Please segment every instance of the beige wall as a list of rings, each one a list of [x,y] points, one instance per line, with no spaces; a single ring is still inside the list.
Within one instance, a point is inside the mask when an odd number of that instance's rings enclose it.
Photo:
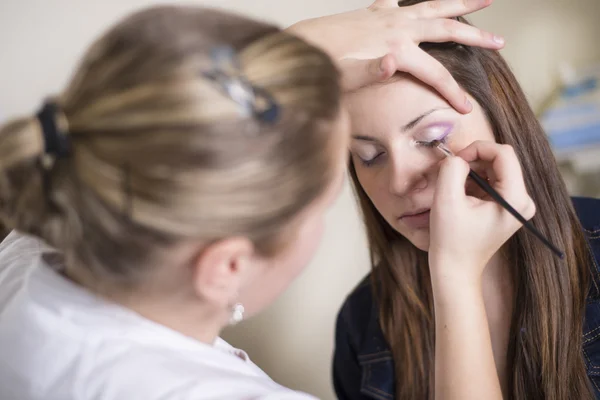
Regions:
[[[538,107],[557,82],[559,64],[564,61],[578,65],[586,65],[591,62],[600,61],[600,1],[596,0],[496,0],[493,6],[473,16],[472,21],[482,27],[504,35],[508,43],[503,53],[520,81],[534,108]]]
[[[315,259],[304,274],[276,304],[260,316],[243,324],[226,335],[234,344],[247,349],[254,360],[277,380],[290,386],[308,391],[325,399],[333,398],[330,382],[329,367],[333,341],[333,325],[336,312],[345,295],[368,270],[367,253],[362,231],[350,191],[346,190],[329,214],[325,239]],[[0,119],[18,113],[30,112],[38,106],[42,97],[60,90],[65,83],[75,62],[89,42],[110,23],[131,9],[154,3],[150,0],[115,0],[95,1],[73,0],[0,0]],[[600,2],[596,0],[496,0],[496,5],[472,18],[474,22],[506,36],[508,45],[504,53],[536,107],[552,88],[557,76],[557,66],[563,59],[578,64],[600,59],[600,25],[596,21],[600,15]],[[368,0],[251,0],[198,1],[194,3],[209,3],[251,14],[287,25],[303,18],[360,7],[368,4]]]

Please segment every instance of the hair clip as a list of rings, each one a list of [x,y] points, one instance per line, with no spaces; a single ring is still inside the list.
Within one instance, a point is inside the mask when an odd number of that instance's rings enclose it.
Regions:
[[[279,116],[279,106],[273,97],[265,90],[252,85],[243,75],[234,49],[229,46],[220,46],[215,48],[211,52],[211,59],[214,66],[213,70],[201,72],[204,77],[218,84],[223,92],[231,99],[239,105],[247,115],[251,115],[260,120],[265,122],[272,123],[276,122]]]

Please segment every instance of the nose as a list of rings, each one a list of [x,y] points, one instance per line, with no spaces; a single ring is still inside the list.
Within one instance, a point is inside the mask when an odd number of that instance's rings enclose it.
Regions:
[[[410,151],[397,152],[391,156],[391,163],[388,164],[389,171],[388,176],[388,183],[390,193],[397,196],[405,196],[412,193],[422,191],[428,187],[432,169],[436,165],[435,162],[429,154],[424,154],[423,149],[410,149]]]

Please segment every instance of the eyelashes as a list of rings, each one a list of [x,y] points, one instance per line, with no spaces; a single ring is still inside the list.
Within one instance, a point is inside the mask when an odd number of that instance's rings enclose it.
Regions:
[[[369,167],[375,164],[375,163],[384,153],[382,152],[380,153],[379,153],[370,159],[369,160],[365,160],[360,157],[357,156],[359,159],[362,165],[366,167]]]
[[[431,141],[416,141],[415,143],[419,146],[425,147],[428,148],[432,148],[440,143],[446,144],[448,140],[448,136],[445,136],[439,139],[435,139]]]
[[[425,130],[427,138],[423,140],[418,141],[414,142],[419,146],[430,148],[434,147],[434,143],[442,143],[446,144],[449,136],[453,129],[453,125],[449,123],[442,123],[434,125]]]

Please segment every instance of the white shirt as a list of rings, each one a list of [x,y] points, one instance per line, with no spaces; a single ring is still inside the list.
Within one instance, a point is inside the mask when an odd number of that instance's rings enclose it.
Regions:
[[[69,281],[56,272],[56,262],[51,260],[51,250],[39,241],[13,232],[0,246],[0,399],[5,400],[261,400],[315,400],[311,396],[287,389],[277,384],[249,360],[245,353],[232,347],[219,338],[213,346],[199,342],[161,325],[154,323],[127,309],[107,302]]]

